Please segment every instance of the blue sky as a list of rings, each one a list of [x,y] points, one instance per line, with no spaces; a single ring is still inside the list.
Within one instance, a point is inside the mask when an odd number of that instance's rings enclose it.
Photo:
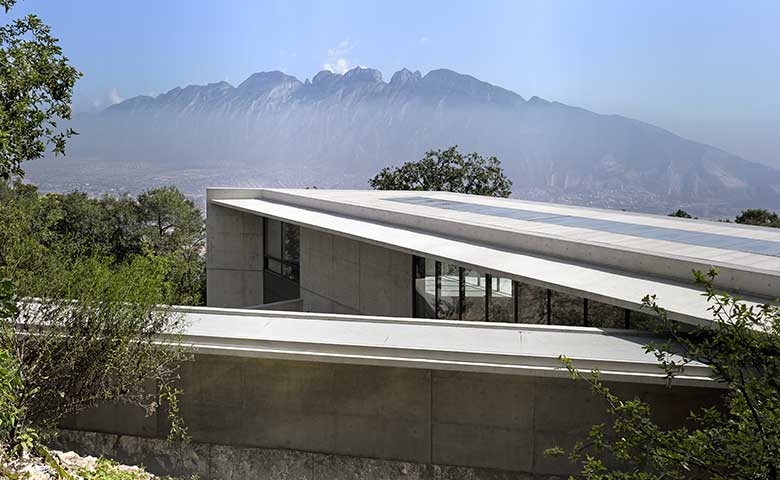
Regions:
[[[780,167],[780,1],[642,1],[638,0],[588,1],[338,1],[320,2],[225,0],[106,1],[102,0],[21,0],[13,14],[35,12],[51,25],[73,62],[86,75],[77,86],[76,110],[88,110],[139,94],[159,94],[177,86],[226,80],[236,85],[255,71],[282,70],[303,80],[328,65],[336,70],[355,65],[379,68],[387,79],[402,66],[425,73],[434,68],[449,68],[516,91],[527,98],[535,95],[604,113],[616,113],[637,118],[764,163]]]

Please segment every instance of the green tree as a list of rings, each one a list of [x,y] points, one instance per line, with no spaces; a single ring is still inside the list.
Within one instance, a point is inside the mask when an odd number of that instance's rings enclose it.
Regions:
[[[715,379],[723,385],[722,404],[690,413],[690,426],[663,428],[653,421],[651,406],[638,398],[620,399],[600,379],[598,371],[586,378],[564,360],[575,378],[585,378],[597,394],[606,400],[608,411],[614,418],[612,425],[594,425],[586,441],[579,443],[570,454],[570,458],[581,465],[581,478],[604,480],[647,480],[699,478],[718,479],[777,479],[780,466],[780,308],[776,305],[748,306],[736,297],[714,291],[713,281],[718,271],[712,270],[707,276],[697,273],[697,280],[705,286],[713,322],[690,332],[682,333],[675,323],[669,321],[666,311],[657,304],[655,296],[646,296],[643,303],[658,314],[672,338],[661,345],[647,345],[646,350],[655,354],[670,383],[693,361],[709,366]],[[547,453],[560,455],[562,450],[555,448]]]
[[[369,181],[370,187],[380,190],[408,190],[443,191],[500,197],[508,197],[511,193],[512,182],[505,176],[499,160],[493,156],[486,159],[475,152],[464,155],[457,150],[457,145],[445,150],[429,150],[422,159],[416,162],[407,162],[399,167],[386,167]]]
[[[140,227],[144,240],[154,253],[167,259],[169,270],[168,280],[173,287],[174,303],[183,304],[202,304],[205,299],[205,287],[206,283],[204,251],[205,247],[205,224],[202,212],[175,187],[170,186],[150,190],[138,196],[138,213]]]
[[[34,15],[28,15],[0,27],[0,179],[7,179],[13,176],[24,176],[21,163],[42,157],[49,146],[55,154],[64,154],[67,139],[76,132],[70,129],[60,130],[57,121],[70,119],[72,93],[76,80],[82,75],[68,63],[56,38],[52,36],[50,28]],[[0,4],[7,14],[17,0],[1,0]]]
[[[11,397],[15,399],[15,423],[0,433],[12,450],[28,437],[27,432],[36,431],[45,434],[53,430],[62,418],[109,401],[131,402],[152,410],[159,402],[158,392],[148,391],[149,382],[157,382],[165,388],[164,393],[176,392],[169,386],[175,378],[175,367],[183,357],[180,348],[161,346],[157,340],[167,337],[174,346],[182,325],[180,317],[164,307],[172,296],[168,279],[169,267],[163,256],[135,255],[122,262],[98,252],[75,249],[68,239],[53,235],[43,244],[39,235],[47,229],[36,227],[37,204],[28,209],[15,205],[0,205],[1,245],[0,279],[4,277],[2,294],[8,303],[10,278],[15,281],[9,308],[3,307],[0,317],[0,351],[9,352],[18,368],[21,383]]]
[[[156,253],[164,254],[174,252],[182,248],[190,248],[202,246],[205,234],[205,227],[202,214],[199,209],[176,188],[172,186],[167,186],[146,191],[138,196],[139,219],[142,224],[142,231],[145,239]]]
[[[671,217],[686,218],[690,219],[694,217],[684,210],[680,209],[678,209],[678,210],[667,215]]]
[[[780,218],[778,214],[764,209],[749,209],[742,211],[742,213],[736,217],[735,222],[741,224],[754,225],[770,227],[780,228]]]

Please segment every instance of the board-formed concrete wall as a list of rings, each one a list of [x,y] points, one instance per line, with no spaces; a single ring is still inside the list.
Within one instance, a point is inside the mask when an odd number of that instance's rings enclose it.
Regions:
[[[421,463],[496,469],[540,475],[566,475],[574,472],[567,460],[544,457],[544,449],[557,445],[565,448],[582,439],[591,425],[607,421],[604,403],[587,389],[586,384],[567,379],[382,367],[201,355],[181,369],[181,409],[195,443],[293,450]],[[643,398],[655,407],[660,423],[669,425],[683,422],[692,408],[716,402],[718,389],[619,383],[611,385],[620,396]],[[166,434],[165,415],[145,417],[142,412],[126,407],[106,406],[82,415],[65,425],[76,430],[159,438]]]
[[[207,208],[207,306],[239,308],[255,306],[263,303],[263,229],[262,218],[255,215],[208,203]]]
[[[412,257],[404,253],[307,228],[300,228],[300,285],[304,311],[327,313],[412,317]]]
[[[412,257],[407,254],[311,229],[300,227],[300,293],[303,311],[326,313],[412,317]],[[263,304],[263,226],[262,217],[209,203],[207,217],[207,305],[215,307],[246,308]]]

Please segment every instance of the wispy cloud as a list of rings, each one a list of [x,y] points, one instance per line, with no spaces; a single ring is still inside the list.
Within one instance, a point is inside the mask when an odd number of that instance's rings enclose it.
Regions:
[[[422,36],[421,38],[420,36],[419,42],[421,45],[425,45],[429,43],[430,42],[430,38],[427,36]]]
[[[99,110],[121,102],[125,99],[120,96],[116,87],[115,87],[99,95],[88,100],[87,106],[83,110],[90,111]]]
[[[345,39],[336,46],[327,50],[327,61],[322,65],[322,69],[342,74],[349,70],[353,65],[352,61],[346,56],[353,50],[354,46],[348,39]]]
[[[110,90],[110,91],[108,95],[110,104],[115,104],[119,103],[123,101],[123,99],[118,93],[117,89],[115,87]]]

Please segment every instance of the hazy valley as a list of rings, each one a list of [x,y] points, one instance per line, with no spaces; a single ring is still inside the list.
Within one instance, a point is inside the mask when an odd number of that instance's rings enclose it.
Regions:
[[[404,69],[385,81],[378,70],[356,68],[341,76],[324,70],[305,82],[279,72],[256,73],[236,87],[225,82],[174,89],[157,97],[137,96],[94,114],[78,114],[71,124],[80,134],[70,142],[67,157],[29,163],[29,178],[47,190],[83,189],[91,193],[138,191],[160,184],[174,184],[201,200],[207,185],[365,188],[367,179],[385,166],[419,159],[426,150],[458,144],[462,150],[497,156],[514,184],[514,197],[663,213],[682,207],[703,217],[729,216],[744,207],[776,207],[780,202],[780,172],[707,145],[688,140],[655,126],[617,115],[604,115],[536,97],[528,99],[510,91],[449,70],[434,70],[425,75]]]

